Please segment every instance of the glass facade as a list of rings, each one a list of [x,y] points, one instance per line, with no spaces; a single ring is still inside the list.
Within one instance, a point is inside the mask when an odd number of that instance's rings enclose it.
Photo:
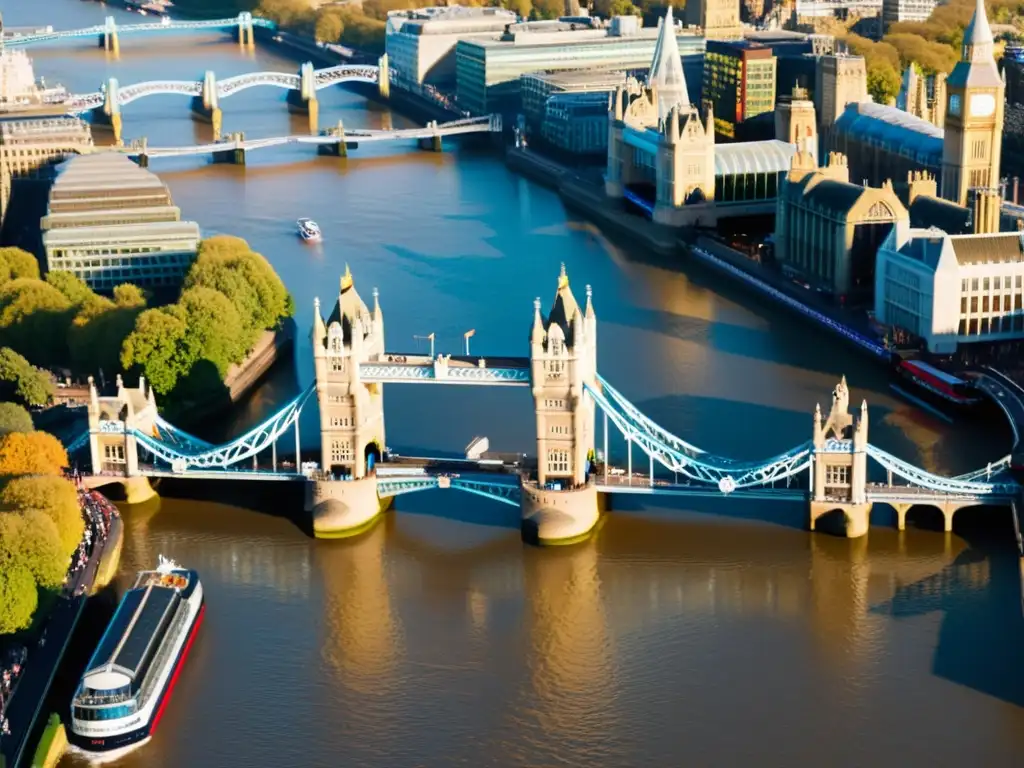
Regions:
[[[704,67],[703,96],[705,102],[710,104],[713,112],[716,133],[727,138],[736,138],[736,125],[761,114],[772,111],[775,105],[776,61],[769,48],[749,43],[730,43],[712,40],[705,55]]]
[[[606,154],[608,145],[608,93],[569,93],[555,94],[548,99],[542,130],[542,137],[552,145],[568,153],[583,155],[590,154]]]
[[[536,72],[589,69],[630,71],[649,68],[653,56],[656,38],[652,36],[618,37],[590,37],[572,40],[573,33],[565,33],[563,42],[530,43],[517,41],[459,41],[456,51],[457,98],[461,108],[478,115],[518,109],[521,75]],[[693,69],[693,63],[688,61],[695,57],[699,64],[705,45],[704,38],[686,34],[677,37],[685,71]]]

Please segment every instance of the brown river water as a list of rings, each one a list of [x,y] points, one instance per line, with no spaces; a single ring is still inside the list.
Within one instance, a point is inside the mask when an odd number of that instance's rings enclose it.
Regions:
[[[1018,562],[1007,513],[985,509],[960,512],[953,535],[938,532],[926,512],[902,535],[880,511],[867,538],[852,542],[803,531],[803,509],[778,502],[716,501],[654,503],[620,500],[592,541],[571,548],[544,551],[521,544],[516,511],[475,497],[434,492],[400,499],[379,527],[354,541],[320,542],[304,534],[298,498],[258,504],[260,489],[222,489],[213,500],[170,499],[127,511],[121,586],[162,553],[200,571],[208,596],[207,618],[156,737],[119,766],[588,766],[1020,766],[1024,752],[1024,635]],[[561,261],[579,292],[591,283],[599,322],[599,365],[603,375],[654,419],[703,448],[744,459],[772,455],[810,437],[811,414],[845,372],[855,403],[869,399],[872,442],[934,471],[961,473],[1006,454],[1010,435],[1002,425],[949,424],[896,399],[881,371],[827,336],[699,269],[652,263],[565,211],[555,194],[512,174],[490,153],[466,150],[434,155],[407,148],[360,148],[346,161],[316,157],[309,147],[251,153],[248,167],[215,166],[200,158],[153,162],[187,216],[207,232],[239,234],[270,259],[296,298],[300,336],[294,367],[264,383],[225,429],[234,433],[273,410],[312,379],[307,336],[314,295],[330,306],[347,262],[365,299],[379,286],[390,349],[416,350],[419,336],[436,333],[438,351],[459,352],[464,331],[474,328],[473,349],[485,354],[525,354],[534,296],[551,297]],[[262,48],[251,54],[215,34],[196,37],[122,38],[119,61],[85,41],[34,51],[37,74],[85,93],[113,75],[122,85],[146,80],[199,78],[209,68],[222,77],[257,70],[297,71],[297,61]],[[401,453],[460,452],[474,435],[487,435],[496,449],[531,451],[533,425],[530,398],[521,390],[395,387],[387,392],[388,443]],[[193,122],[184,97],[155,97],[125,107],[125,135],[165,146],[207,141],[210,128]],[[280,89],[251,89],[224,101],[225,128],[257,137],[299,132],[303,121],[288,115]],[[139,18],[80,0],[10,1],[2,8],[6,24],[78,27],[99,23],[108,12],[127,23]],[[411,123],[340,87],[321,94],[321,124],[373,127]],[[326,233],[322,246],[306,247],[293,234],[299,216],[315,218]],[[304,418],[305,446],[312,447],[316,413]],[[86,758],[71,754],[61,765],[85,765]]]

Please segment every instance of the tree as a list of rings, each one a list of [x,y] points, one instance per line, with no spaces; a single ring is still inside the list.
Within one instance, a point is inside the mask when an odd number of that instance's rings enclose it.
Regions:
[[[71,303],[57,288],[40,280],[28,278],[20,278],[9,281],[0,288],[0,344],[11,347],[37,365],[56,364],[66,359],[66,337]]]
[[[31,475],[11,479],[0,492],[0,502],[6,509],[24,514],[35,509],[45,514],[55,525],[63,555],[70,556],[81,542],[85,525],[82,515],[77,492],[73,484],[65,478],[53,475]]]
[[[55,288],[68,299],[69,303],[74,306],[81,306],[99,298],[80,278],[67,271],[55,271],[47,273],[46,282]]]
[[[120,358],[123,368],[143,373],[158,394],[167,394],[173,389],[179,378],[188,372],[196,358],[188,355],[187,324],[181,307],[171,306],[163,308],[146,310],[138,316],[134,329],[124,340]]]
[[[27,278],[39,280],[40,275],[38,261],[33,254],[16,247],[2,247],[0,251],[0,283],[10,279]]]
[[[205,359],[211,361],[223,377],[231,364],[242,361],[248,349],[248,339],[243,333],[243,325],[237,309],[223,293],[215,289],[197,285],[185,291],[178,302],[186,314],[188,344],[193,346],[192,357],[197,360]]]
[[[50,376],[46,372],[34,367],[23,357],[9,348],[4,347],[0,349],[0,396],[32,406],[43,406],[52,398],[53,386]]]
[[[51,518],[41,511],[32,509],[21,513],[0,512],[0,562],[13,562],[25,566],[32,574],[36,584],[45,589],[55,589],[61,585],[66,575],[69,556],[61,551],[61,543],[56,526]]]
[[[115,301],[100,297],[81,307],[71,324],[68,334],[68,344],[72,362],[76,370],[90,373],[103,370],[109,373],[120,370],[122,349],[124,341],[134,328],[138,317],[145,308],[145,298],[136,286],[128,284],[116,286],[114,291]]]
[[[14,476],[39,474],[59,476],[68,465],[68,459],[66,451],[62,445],[53,435],[38,430],[26,433],[12,432],[0,437],[0,475]]]
[[[146,306],[146,298],[142,289],[135,285],[130,283],[124,283],[115,287],[113,291],[114,301],[117,306],[123,308],[141,308]]]
[[[867,68],[867,89],[869,94],[876,103],[883,104],[889,104],[898,95],[900,88],[900,77],[897,71],[885,60],[871,62]]]
[[[318,41],[328,43],[336,43],[340,38],[344,30],[344,24],[340,14],[336,10],[324,7],[318,11],[315,27],[315,36]]]
[[[0,402],[0,436],[13,432],[27,433],[33,431],[33,424],[31,416],[25,408],[15,403],[7,402]]]
[[[0,569],[0,635],[12,633],[29,627],[38,603],[37,589],[31,572],[22,564],[10,563]]]

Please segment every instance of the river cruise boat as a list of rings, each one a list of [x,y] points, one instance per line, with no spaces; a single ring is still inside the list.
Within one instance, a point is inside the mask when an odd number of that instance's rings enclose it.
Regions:
[[[161,556],[156,570],[140,572],[133,587],[125,594],[90,661],[73,698],[71,707],[70,740],[81,749],[92,752],[126,752],[145,743],[155,731],[168,703],[178,676],[203,619],[205,609],[203,589],[197,571],[185,569]]]
[[[901,360],[896,365],[897,390],[914,400],[920,400],[947,413],[959,413],[978,405],[980,399],[970,382],[948,373],[920,360]]]
[[[297,222],[298,231],[300,236],[304,241],[311,242],[319,242],[323,236],[317,222],[307,218],[300,218]]]

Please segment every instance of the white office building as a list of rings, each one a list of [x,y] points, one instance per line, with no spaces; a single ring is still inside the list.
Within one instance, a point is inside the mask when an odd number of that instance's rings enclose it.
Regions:
[[[925,341],[929,351],[936,354],[954,354],[958,345],[984,342],[1001,342],[1024,337],[1024,232],[950,235],[938,229],[913,229],[904,224],[896,226],[878,250],[875,275],[875,313],[879,323],[901,329]]]
[[[395,11],[389,11],[386,30],[385,45],[391,67],[399,79],[397,85],[406,83],[437,85],[454,84],[456,68],[455,46],[461,40],[497,39],[510,24],[516,23],[517,17],[514,12],[500,8],[476,8],[452,6]]]

